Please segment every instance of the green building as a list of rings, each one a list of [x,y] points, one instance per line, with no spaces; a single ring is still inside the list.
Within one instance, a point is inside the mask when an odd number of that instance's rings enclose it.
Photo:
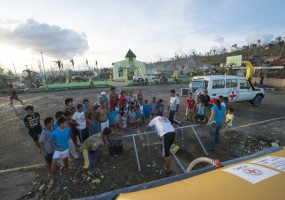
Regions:
[[[146,63],[141,61],[137,61],[136,59],[136,55],[129,49],[125,57],[125,60],[123,60],[112,63],[113,67],[113,77],[114,81],[124,81],[128,79],[131,80],[134,75],[140,75],[145,73],[146,69]]]

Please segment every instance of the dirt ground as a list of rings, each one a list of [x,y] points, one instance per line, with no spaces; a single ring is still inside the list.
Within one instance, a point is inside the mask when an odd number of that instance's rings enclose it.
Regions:
[[[70,161],[70,170],[57,175],[56,185],[50,191],[46,191],[47,175],[44,159],[38,151],[23,125],[22,120],[25,115],[23,107],[17,103],[13,106],[9,106],[8,97],[0,97],[0,122],[1,132],[0,149],[2,153],[0,159],[0,176],[1,180],[0,187],[1,199],[63,199],[76,198],[98,194],[116,189],[159,179],[164,177],[163,171],[164,167],[160,152],[160,145],[157,136],[153,135],[149,136],[149,146],[146,137],[137,137],[138,152],[142,171],[138,171],[132,140],[128,139],[124,140],[124,153],[115,157],[103,156],[102,162],[91,169],[81,182],[73,183],[70,179],[82,164],[82,160],[76,161]],[[285,126],[285,92],[280,90],[273,93],[267,93],[261,107],[257,108],[248,103],[236,103],[231,105],[235,110],[234,130],[230,132],[230,138],[222,137],[216,153],[209,152],[208,157],[224,161],[247,155],[271,146],[280,145],[284,146],[285,140],[284,130]],[[73,96],[75,105],[81,102],[85,98],[89,98],[93,104],[102,90],[109,92],[109,88],[99,89],[79,90],[24,94],[18,96],[24,100],[25,105],[34,105],[35,111],[39,111],[42,120],[48,116],[53,116],[55,112],[64,108],[64,98]],[[193,159],[206,155],[189,127],[183,130],[185,140],[181,140],[181,135],[177,134],[175,143],[181,148],[176,154],[185,169]],[[139,87],[130,87],[126,89],[136,92],[141,88],[146,99],[150,100],[152,96],[163,99],[166,106],[169,100],[168,91],[172,88],[179,92],[181,87],[187,87],[187,85],[178,85],[166,85]],[[207,151],[209,150],[209,127],[205,125],[195,127]],[[181,97],[181,105],[177,119],[184,119],[185,97]],[[180,169],[172,159],[174,174],[182,173]],[[128,134],[140,132],[143,128],[129,132]],[[186,121],[185,126],[194,124]],[[28,169],[20,169],[25,166]],[[167,111],[164,116],[168,116]],[[198,165],[202,167],[206,165]]]

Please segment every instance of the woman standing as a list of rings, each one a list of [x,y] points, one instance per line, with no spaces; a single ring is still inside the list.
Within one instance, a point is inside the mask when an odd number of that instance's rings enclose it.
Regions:
[[[219,142],[219,135],[220,131],[223,126],[224,121],[226,112],[225,111],[225,107],[223,106],[221,106],[221,102],[217,99],[215,98],[211,98],[210,103],[211,104],[213,105],[211,109],[211,116],[208,123],[211,126],[210,131],[210,150],[212,151],[216,151],[216,144],[220,143]]]

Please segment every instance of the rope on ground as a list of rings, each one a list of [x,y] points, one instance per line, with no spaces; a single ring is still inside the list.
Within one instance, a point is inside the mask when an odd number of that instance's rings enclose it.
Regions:
[[[16,171],[23,170],[32,169],[39,168],[45,166],[45,164],[36,164],[38,165],[33,165],[20,167],[7,169],[3,170],[0,170],[0,174],[5,173]]]

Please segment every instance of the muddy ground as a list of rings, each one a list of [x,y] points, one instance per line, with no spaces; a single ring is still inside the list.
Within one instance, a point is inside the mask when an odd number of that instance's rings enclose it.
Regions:
[[[25,114],[21,105],[16,104],[12,107],[8,106],[8,97],[0,97],[0,127],[1,132],[0,149],[2,153],[0,160],[0,192],[2,199],[63,199],[76,198],[98,194],[116,189],[159,179],[164,177],[163,170],[164,168],[160,152],[159,139],[154,135],[149,137],[149,146],[145,137],[136,137],[142,172],[138,171],[132,140],[128,139],[124,140],[124,153],[115,157],[104,156],[101,163],[93,167],[88,175],[80,182],[74,184],[71,180],[76,170],[82,166],[82,161],[70,161],[70,170],[57,175],[56,185],[49,191],[46,190],[47,176],[46,167],[36,167],[45,164],[44,159],[35,146],[23,126],[22,120]],[[257,108],[253,107],[248,103],[236,103],[231,105],[235,110],[235,119],[234,124],[235,130],[231,131],[229,138],[222,136],[216,153],[209,152],[208,157],[224,161],[247,155],[271,146],[280,145],[284,146],[285,136],[284,132],[285,124],[285,92],[280,90],[273,93],[267,93],[261,107]],[[19,94],[20,98],[24,99],[25,105],[32,104],[40,113],[43,119],[48,116],[53,116],[56,111],[64,108],[63,102],[66,97],[74,97],[75,105],[88,97],[93,103],[96,95],[103,90],[108,92],[108,88],[103,89],[62,91],[45,93]],[[194,159],[205,155],[194,135],[190,128],[184,130],[184,141],[178,133],[175,143],[181,148],[176,154],[185,168]],[[142,87],[145,98],[150,100],[154,93],[157,98],[163,98],[166,105],[169,99],[168,91],[170,87],[179,90],[187,85],[166,85]],[[209,150],[209,129],[207,125],[195,127],[207,151]],[[184,118],[185,98],[181,97],[180,113],[176,116],[179,120]],[[174,175],[182,172],[174,161],[172,163]],[[135,92],[141,87],[129,87],[128,89]],[[191,125],[194,123],[186,122],[185,125]],[[205,167],[204,163],[196,167]],[[137,130],[128,133],[138,133]],[[23,167],[29,167],[29,169],[20,169]],[[168,116],[167,111],[164,116]]]

